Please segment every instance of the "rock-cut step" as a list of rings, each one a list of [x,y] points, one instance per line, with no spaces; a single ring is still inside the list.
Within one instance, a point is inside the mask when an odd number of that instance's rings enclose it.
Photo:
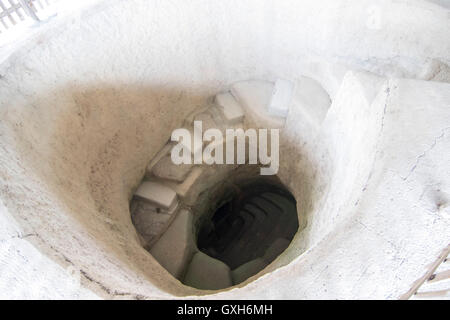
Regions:
[[[251,80],[234,83],[231,88],[231,92],[244,110],[247,122],[249,127],[262,128],[282,128],[285,122],[285,118],[288,112],[293,89],[288,81],[277,81],[276,83],[260,80]]]
[[[181,279],[187,266],[195,251],[197,251],[194,241],[192,219],[193,221],[192,213],[187,210],[180,210],[176,217],[167,230],[155,244],[151,247],[150,252],[160,264],[176,278]]]
[[[199,181],[204,171],[204,167],[200,166],[195,166],[189,173],[186,177],[184,181],[179,183],[174,181],[169,181],[169,180],[162,182],[176,192],[177,195],[183,200],[184,204],[191,205],[195,204],[195,195],[202,190],[202,186]]]
[[[175,191],[168,187],[156,182],[144,181],[138,188],[131,203],[131,217],[136,228],[146,245],[150,245],[154,241],[164,232],[171,221],[175,212],[178,207],[178,199]]]
[[[267,266],[267,264],[264,260],[260,258],[256,258],[256,259],[250,261],[242,265],[235,269],[231,272],[232,277],[234,285],[241,283],[246,280],[250,277],[256,274],[262,270]]]
[[[176,207],[178,203],[177,196],[176,192],[172,189],[160,183],[151,181],[144,181],[138,188],[135,193],[135,196],[154,204],[157,209],[168,212],[173,212]]]
[[[282,253],[287,249],[290,243],[290,241],[284,238],[277,238],[266,251],[262,259],[268,263],[269,263],[273,261]]]
[[[172,191],[172,197],[174,193],[186,201],[186,199],[193,187],[197,182],[203,171],[202,166],[197,166],[194,164],[176,164],[172,161],[171,154],[172,149],[168,149],[163,156],[160,156],[157,162],[153,164],[151,168],[147,167],[147,177],[150,181],[150,183],[157,184]],[[193,150],[189,147],[191,154]],[[173,144],[171,144],[172,148]]]
[[[242,122],[244,118],[244,112],[241,106],[235,98],[230,92],[223,92],[225,93],[220,93],[216,95],[215,101],[218,106],[222,112],[227,124],[236,124]]]
[[[194,166],[191,164],[180,164],[178,165],[173,163],[172,159],[170,154],[165,156],[153,167],[152,174],[158,178],[165,179],[177,182],[183,182],[186,178]]]
[[[219,290],[233,285],[230,268],[224,263],[201,252],[197,252],[192,259],[185,276],[184,280],[184,284],[195,288],[206,290]]]
[[[290,243],[290,241],[286,239],[282,238],[277,238],[267,250],[262,258],[257,258],[248,262],[243,264],[231,271],[234,286],[235,285],[241,283],[262,270],[269,264],[277,258],[280,254],[286,250]]]

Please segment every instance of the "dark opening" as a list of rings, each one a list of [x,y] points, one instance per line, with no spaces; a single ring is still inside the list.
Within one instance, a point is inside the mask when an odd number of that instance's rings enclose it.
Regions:
[[[262,269],[286,249],[297,231],[299,226],[295,198],[280,184],[270,182],[260,178],[246,184],[233,184],[226,193],[226,198],[214,212],[210,219],[203,221],[198,231],[197,243],[199,250],[212,257],[224,262],[233,270],[247,263],[257,260],[264,261],[264,265],[260,264]]]

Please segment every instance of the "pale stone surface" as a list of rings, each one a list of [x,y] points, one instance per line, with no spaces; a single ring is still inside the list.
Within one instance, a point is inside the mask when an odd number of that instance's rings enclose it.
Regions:
[[[268,109],[269,114],[276,116],[282,117],[286,117],[289,111],[289,108],[291,105],[294,88],[294,84],[290,81],[282,79],[277,79],[274,85],[273,94],[272,92],[272,97],[269,104]]]
[[[232,136],[227,136],[225,132],[224,132],[222,137],[207,144],[208,150],[222,150],[223,154],[223,160],[222,160],[225,164],[226,160],[226,148],[227,144],[234,144],[237,139],[236,137]],[[211,164],[215,163],[215,152],[213,155],[212,152],[207,154],[204,153],[203,162],[206,164]],[[235,157],[236,159],[236,155],[235,153]]]
[[[235,124],[243,121],[244,116],[244,112],[242,108],[235,98],[229,91],[225,93],[221,93],[216,96],[216,102],[221,109],[223,113],[225,120],[230,124]]]
[[[171,154],[170,153],[170,152],[173,147],[174,144],[172,143],[167,143],[152,159],[148,165],[146,169],[146,175],[151,176],[154,166],[163,158]]]
[[[259,128],[281,128],[284,124],[284,118],[277,116],[273,116],[268,113],[268,107],[272,97],[274,86],[272,82],[257,80],[252,80],[248,81],[244,81],[233,84],[231,90],[232,93],[243,107],[245,111],[245,121],[250,128],[256,126]]]
[[[0,64],[0,196],[4,203],[7,221],[15,221],[26,241],[16,239],[14,232],[3,238],[0,256],[2,263],[1,283],[16,284],[13,297],[145,298],[149,299],[174,298],[185,296],[215,298],[355,298],[396,299],[422,274],[448,241],[448,216],[440,203],[448,202],[449,125],[447,85],[436,82],[405,80],[388,80],[367,109],[367,97],[356,80],[342,79],[345,70],[366,70],[387,78],[420,78],[425,64],[434,59],[450,65],[449,18],[445,7],[419,0],[377,1],[380,26],[368,23],[374,21],[367,9],[375,3],[369,0],[275,1],[206,1],[154,1],[134,0],[132,6],[122,1],[105,1],[76,17],[81,23],[73,23],[74,15],[62,20],[60,16],[36,28],[29,42],[20,42],[13,55]],[[283,130],[280,177],[300,201],[299,215],[309,218],[304,234],[297,235],[289,249],[265,270],[266,274],[253,282],[217,295],[187,287],[168,274],[141,245],[131,221],[128,202],[143,176],[148,163],[167,142],[173,129],[180,127],[186,116],[235,82],[246,79],[295,79],[303,74],[317,80],[334,101],[318,133],[309,133],[299,114],[290,112]],[[72,295],[65,285],[73,279],[63,271],[68,263],[81,271],[82,288]],[[40,293],[27,295],[27,288],[33,279],[39,279]],[[29,266],[39,261],[39,269]],[[11,245],[16,251],[2,250]],[[21,255],[8,255],[19,250]]]
[[[345,75],[351,68],[347,66],[340,64],[328,62],[321,61],[319,62],[311,62],[302,74],[306,77],[316,80],[325,90],[331,99],[334,99],[342,83],[342,81]]]
[[[267,264],[263,259],[259,258],[257,258],[246,263],[233,270],[232,271],[231,273],[233,281],[234,284],[238,284],[246,280],[250,277],[256,274],[267,266]]]
[[[192,189],[193,186],[197,181],[202,174],[204,170],[204,169],[200,167],[196,167],[192,169],[190,173],[187,177],[182,183],[166,182],[166,185],[170,186],[170,188],[174,190],[180,197],[184,197],[185,198]]]
[[[200,288],[206,290],[214,290],[226,288],[232,285],[231,273],[229,267],[224,263],[201,252],[197,252],[194,256],[188,268],[184,281],[185,284],[196,288]]]
[[[192,169],[193,165],[185,164],[174,164],[172,160],[170,155],[167,155],[160,160],[153,168],[152,173],[157,177],[162,179],[166,179],[173,180],[179,182],[184,181],[189,173]]]
[[[310,130],[318,130],[331,104],[329,96],[318,82],[310,78],[304,77],[299,77],[296,83],[295,90],[293,94],[294,96],[292,100],[292,109],[296,109],[292,112],[299,112],[303,118],[304,122],[308,123],[311,128]]]
[[[191,161],[193,164],[195,155],[200,155],[202,150],[203,145],[204,143],[201,135],[196,135],[195,132],[195,126],[191,126],[193,127],[186,128],[189,132],[189,134],[190,140],[183,140],[182,138],[180,142],[182,146],[183,145],[185,150],[192,155],[191,157]],[[198,129],[198,132],[201,132],[201,127],[197,125]]]
[[[150,250],[150,252],[164,268],[170,272],[175,277],[179,279],[182,275],[193,254],[196,250],[193,235],[192,215],[190,211],[182,209],[162,237],[154,244]]]
[[[277,238],[273,243],[267,250],[263,258],[266,262],[271,262],[273,261],[289,246],[290,242],[289,240],[281,238]]]
[[[151,181],[144,181],[138,188],[135,193],[135,196],[137,196],[153,203],[165,210],[169,210],[171,208],[176,204],[177,200],[177,196],[175,191],[168,187],[160,183]]]
[[[206,112],[203,112],[199,114],[194,117],[194,121],[200,121],[202,122],[202,126],[203,132],[204,132],[209,129],[213,129],[217,128],[218,125],[217,124],[214,120],[212,115],[211,115],[210,111]]]
[[[51,258],[40,252],[31,239],[39,240],[39,235],[35,233],[23,233],[17,222],[13,219],[0,199],[0,279],[0,299],[4,300],[11,299],[100,299],[101,297],[93,293],[83,285],[80,270],[69,261],[62,265],[58,265],[53,262]]]
[[[177,206],[167,209],[169,210],[162,210],[155,205],[139,199],[137,200],[133,200],[134,207],[132,210],[131,215],[133,223],[140,236],[143,238],[144,242],[147,246],[155,242],[167,228],[173,218]]]
[[[291,264],[266,277],[262,277],[247,285],[245,292],[257,292],[266,298],[274,297],[369,298],[382,298],[395,299],[407,291],[414,281],[420,277],[450,239],[448,233],[449,219],[439,214],[435,203],[446,203],[448,198],[449,182],[443,177],[448,175],[450,157],[448,127],[450,112],[447,106],[450,96],[450,85],[443,83],[395,79],[384,83],[379,93],[370,105],[364,105],[368,97],[358,82],[358,76],[349,74],[345,79],[340,91],[327,116],[327,130],[331,130],[326,136],[331,146],[338,143],[330,138],[340,140],[343,147],[335,150],[332,154],[335,175],[345,175],[349,180],[336,177],[336,184],[332,179],[326,197],[310,221],[312,226],[303,231],[303,237],[322,234],[324,238],[309,239],[311,248]],[[233,291],[214,296],[221,298],[231,297],[244,298],[244,291]],[[287,291],[273,293],[273,283]],[[288,249],[278,260],[288,259],[290,253]],[[366,159],[354,160],[371,153],[371,162]],[[309,233],[309,228],[322,228],[320,232]],[[295,239],[291,246],[296,247],[301,239]],[[317,291],[308,290],[305,285],[312,285]],[[356,83],[360,88],[361,94],[357,93]],[[421,238],[420,244],[411,240]],[[387,227],[380,230],[380,224]]]

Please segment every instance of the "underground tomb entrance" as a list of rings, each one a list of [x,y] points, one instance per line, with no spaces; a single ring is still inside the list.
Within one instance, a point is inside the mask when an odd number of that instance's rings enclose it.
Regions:
[[[218,201],[223,203],[216,209],[210,219],[204,219],[199,229],[197,237],[197,246],[199,250],[209,256],[225,263],[232,271],[233,284],[238,284],[257,273],[274,260],[287,248],[299,228],[295,197],[274,179],[260,178],[232,184],[224,193],[224,198]]]
[[[152,158],[146,168],[144,178],[135,191],[130,207],[131,217],[144,248],[174,277],[187,286],[203,290],[219,290],[240,284],[261,271],[279,256],[289,245],[299,227],[295,199],[276,176],[264,176],[278,171],[273,164],[278,164],[278,131],[271,129],[281,127],[284,120],[280,117],[269,123],[264,123],[270,130],[270,139],[264,147],[264,136],[253,140],[250,130],[244,121],[245,112],[230,90],[216,95],[205,108],[194,110],[184,121],[183,125]],[[268,82],[247,82],[241,84],[245,87],[253,85],[271,94],[275,85]],[[214,142],[207,144],[205,138],[196,140],[196,130],[202,138],[202,129],[215,128]],[[267,159],[251,160],[251,144],[259,142],[259,158],[266,153]],[[190,161],[174,161],[171,155],[180,153],[179,146],[188,146],[184,153]],[[237,139],[237,152],[233,153],[234,161],[228,161],[228,146],[235,148]],[[216,152],[221,149],[222,156],[227,154],[227,162],[215,161]],[[212,163],[196,162],[197,155],[203,155],[203,159],[215,159]],[[202,153],[202,149],[212,146],[214,155]],[[235,130],[233,135],[227,135],[230,130]],[[257,129],[263,124],[256,124]],[[183,143],[178,140],[181,135]]]
[[[289,245],[299,227],[296,204],[296,200],[276,176],[259,176],[259,166],[244,166],[222,168],[222,174],[217,174],[217,168],[209,167],[204,170],[210,170],[216,174],[200,176],[192,188],[196,190],[195,203],[189,204],[186,196],[175,204],[167,202],[167,209],[157,206],[138,196],[131,201],[132,219],[145,248],[169,273],[187,286],[203,290],[215,290],[224,289],[241,283],[258,273],[278,257]],[[161,236],[154,236],[155,232],[150,229],[156,225],[162,225],[166,219],[170,220],[167,228],[161,230]],[[153,234],[148,242],[148,234]]]

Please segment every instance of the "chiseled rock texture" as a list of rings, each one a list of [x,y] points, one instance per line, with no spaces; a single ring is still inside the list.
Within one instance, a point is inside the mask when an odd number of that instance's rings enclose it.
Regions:
[[[191,261],[193,254],[197,251],[193,237],[192,213],[187,210],[182,210],[177,216],[168,229],[151,249],[150,253],[157,259],[159,263],[175,277],[179,279],[182,277],[185,266]]]
[[[450,64],[449,9],[440,1],[405,0],[391,1],[347,0],[325,0],[173,1],[98,1],[74,18],[53,18],[0,64],[0,298],[68,298],[149,299],[188,297],[227,298],[356,298],[395,299],[408,290],[449,242],[450,160],[450,87],[447,68]],[[173,129],[181,127],[186,116],[217,94],[228,91],[235,82],[250,79],[273,82],[278,78],[294,82],[303,76],[318,81],[330,98],[327,114],[310,111],[313,122],[305,122],[305,110],[291,106],[280,135],[281,143],[279,176],[296,197],[298,212],[305,224],[286,251],[257,277],[222,292],[202,291],[182,285],[142,247],[130,218],[129,203],[151,160],[168,141]]]
[[[226,264],[201,252],[197,252],[192,259],[185,276],[184,281],[185,284],[190,285],[197,288],[201,288],[207,290],[211,290],[224,288],[232,286],[232,277],[230,269]]]

